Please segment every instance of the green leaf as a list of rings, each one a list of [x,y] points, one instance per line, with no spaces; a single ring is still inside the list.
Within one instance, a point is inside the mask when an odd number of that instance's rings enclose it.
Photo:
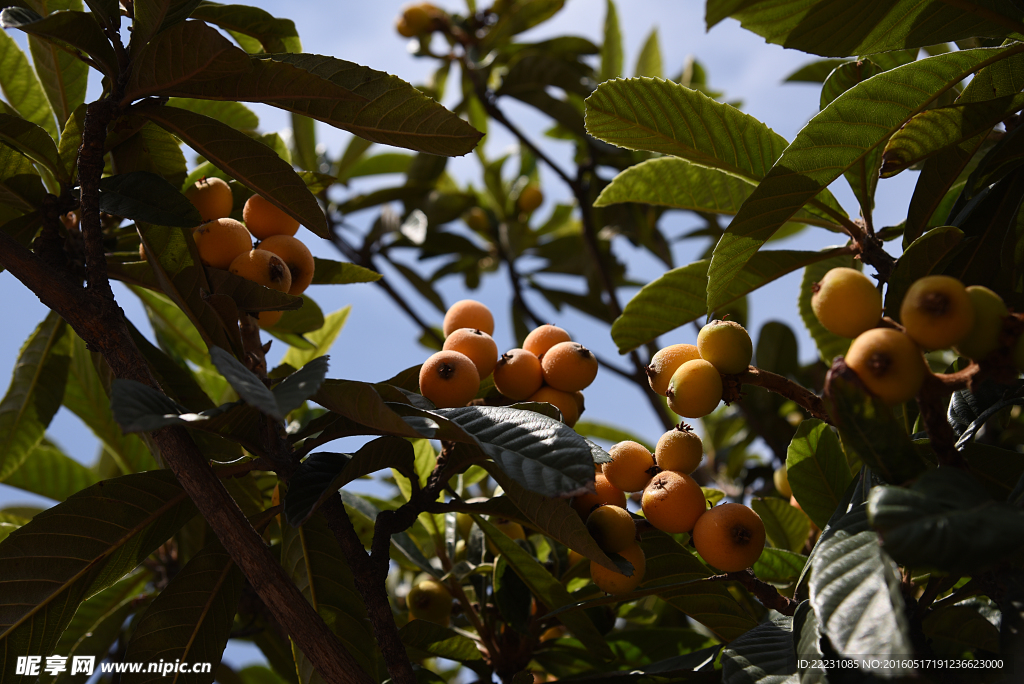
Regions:
[[[1024,545],[1024,511],[1010,503],[994,501],[982,485],[964,472],[953,472],[947,467],[927,471],[908,489],[890,486],[873,488],[868,500],[868,516],[873,527],[880,531],[886,552],[898,562],[924,568],[933,568],[956,575],[970,574],[999,560]]]
[[[836,66],[823,83],[819,101],[819,109],[824,109],[840,95],[856,85],[884,71],[879,66],[870,60],[859,60],[854,62],[846,62]]]
[[[0,24],[5,28],[17,28],[30,35],[30,42],[37,70],[42,71],[41,78],[44,88],[58,118],[58,124],[62,126],[72,111],[84,101],[88,66],[57,46],[78,50],[92,57],[107,77],[115,77],[118,73],[118,59],[94,14],[77,11],[58,11],[43,17],[25,8],[9,7],[0,14]]]
[[[975,37],[1004,38],[1009,33],[1005,23],[998,20],[997,15],[1007,22],[1020,22],[1020,12],[1007,3],[982,2],[969,4],[983,7],[987,15],[940,0],[893,0],[880,5],[851,5],[844,0],[790,0],[780,3],[718,0],[715,12],[708,10],[708,28],[727,16],[738,19],[743,27],[761,36],[769,42],[827,57],[861,55],[907,48],[923,47]],[[833,29],[837,23],[843,26],[841,32]]]
[[[200,4],[201,0],[148,0],[139,4],[135,11],[134,21],[132,25],[132,33],[129,47],[133,58],[138,57],[139,50],[146,46],[157,34],[187,19],[195,8]]]
[[[561,583],[554,577],[534,558],[503,533],[482,517],[474,514],[473,518],[476,523],[534,595],[552,610],[573,603],[572,597]],[[592,654],[596,658],[610,660],[614,657],[607,644],[586,613],[578,610],[561,613],[560,619]]]
[[[213,119],[185,110],[167,106],[141,108],[140,113],[169,132],[177,136],[212,163],[263,197],[321,237],[328,237],[326,220],[316,200],[292,167],[268,147]]]
[[[826,365],[831,366],[832,360],[837,356],[845,354],[852,340],[838,336],[827,330],[818,320],[811,305],[814,285],[820,281],[829,270],[839,267],[855,268],[857,264],[850,255],[839,254],[810,265],[805,268],[801,283],[798,304],[801,320],[815,342],[821,359]]]
[[[323,452],[314,453],[304,460],[289,480],[289,487],[284,502],[286,520],[294,527],[300,526],[330,497],[347,484],[363,476],[387,468],[393,468],[409,476],[415,473],[412,444],[405,439],[394,437],[381,437],[366,444],[353,454],[343,454]]]
[[[292,127],[292,156],[294,161],[299,167],[308,171],[316,171],[319,167],[316,150],[316,129],[315,120],[292,113],[291,117]],[[327,176],[328,184],[334,181],[333,177]]]
[[[914,240],[906,249],[897,261],[886,290],[885,309],[886,314],[896,320],[900,320],[900,310],[907,290],[917,280],[936,271],[943,259],[963,240],[964,234],[960,229],[952,226],[940,226],[929,231]]]
[[[273,392],[257,376],[230,353],[218,347],[212,347],[210,351],[211,361],[218,370],[235,390],[243,401],[257,409],[279,420],[284,420],[284,411],[280,408]]]
[[[760,369],[775,373],[783,376],[796,375],[800,367],[798,355],[798,345],[795,334],[789,326],[779,321],[768,321],[762,327],[758,335],[754,364]]]
[[[191,18],[214,24],[232,33],[239,33],[256,39],[262,46],[264,51],[269,53],[282,52],[301,52],[302,46],[294,22],[288,19],[280,19],[257,7],[241,5],[218,5],[204,2],[191,13]]]
[[[999,639],[999,629],[988,620],[979,610],[979,605],[949,605],[931,612],[922,620],[922,628],[937,655],[941,657],[961,657],[965,650],[983,650],[995,653],[1000,652]]]
[[[43,205],[47,192],[38,173],[28,158],[5,144],[0,144],[0,204],[5,205],[24,213],[30,214]],[[7,230],[8,234],[16,234],[21,231]]]
[[[149,662],[177,660],[218,664],[229,637],[238,603],[245,585],[245,577],[217,541],[207,545],[181,569],[142,614],[128,643],[124,658],[136,662]],[[122,681],[129,683],[160,681],[167,675],[155,672],[123,675]]]
[[[412,652],[412,659],[419,659],[416,654],[421,654],[421,657],[439,657],[460,662],[473,661],[482,659],[482,655],[473,640],[452,630],[426,620],[411,620],[398,631],[403,644]]]
[[[783,549],[775,548],[765,548],[760,557],[753,565],[754,574],[760,579],[767,582],[780,584],[794,582],[798,579],[808,559],[806,556]]]
[[[289,347],[281,362],[296,368],[301,367],[314,359],[324,355],[331,347],[344,326],[351,309],[351,304],[326,316],[324,325],[320,328],[305,335],[306,339],[312,344],[313,349],[300,349],[296,347]]]
[[[259,127],[259,118],[257,114],[240,102],[230,101],[220,101],[177,97],[173,97],[168,100],[168,105],[194,112],[217,120],[240,131],[251,133],[255,133]]]
[[[852,534],[840,531],[821,544],[821,548],[811,560],[810,588],[810,602],[819,621],[819,628],[839,654],[855,657],[868,653],[883,662],[887,659],[905,657],[913,652],[901,589],[901,576],[897,567],[882,549],[877,532],[867,531]],[[889,677],[904,676],[911,671],[898,660],[888,664],[885,669],[871,665],[872,659],[864,669]]]
[[[0,481],[5,479],[18,468],[42,440],[47,427],[61,405],[70,362],[70,336],[65,322],[54,312],[50,312],[33,332],[21,348],[7,392],[0,402],[0,432],[4,437],[0,442]]]
[[[129,219],[168,226],[194,228],[203,222],[200,213],[189,200],[172,185],[158,175],[143,171],[108,176],[100,180],[100,209],[108,214]]]
[[[798,665],[793,640],[792,617],[782,616],[756,627],[732,642],[722,651],[722,684],[752,684],[763,681],[770,681],[794,674]]]
[[[805,419],[799,426],[788,448],[786,464],[788,479],[794,495],[805,513],[819,527],[823,529],[839,505],[847,488],[853,477],[838,438],[829,425],[818,419]]]
[[[606,0],[606,13],[604,25],[604,38],[601,49],[601,65],[599,81],[603,82],[620,76],[623,71],[623,54],[622,39],[616,7],[613,0]]]
[[[360,426],[379,431],[378,434],[387,434],[406,437],[418,437],[422,436],[389,407],[385,403],[373,385],[356,381],[336,380],[331,379],[324,382],[320,389],[312,398],[314,402]],[[365,432],[349,434],[366,434]]]
[[[296,335],[317,331],[325,325],[325,320],[322,310],[310,296],[304,293],[299,296],[301,300],[301,307],[289,307],[279,321],[272,326],[267,331],[288,341],[287,334]]]
[[[19,468],[2,480],[3,484],[17,488],[58,501],[62,501],[83,489],[96,483],[98,478],[94,471],[65,455],[58,446],[44,439],[29,455]]]
[[[627,304],[622,314],[612,325],[612,337],[621,353],[637,348],[661,335],[706,315],[707,278],[708,260],[702,260],[689,265],[671,270],[642,288]],[[809,265],[832,260],[838,252],[836,248],[819,252],[784,250],[763,251],[756,254],[730,284],[728,295],[723,295],[721,307],[738,299],[746,294],[795,270]]]
[[[195,514],[195,508],[170,471],[162,470],[149,473],[130,475],[99,483],[40,513],[0,543],[0,573],[8,579],[4,593],[0,597],[0,644],[5,655],[1,664],[5,672],[14,667],[13,653],[50,653],[81,602],[115,583],[143,561]],[[87,526],[88,536],[82,536],[83,525]]]
[[[799,656],[798,663],[798,672],[801,684],[828,684],[827,673],[825,668],[818,620],[808,600],[804,600],[798,605],[793,617],[793,630],[796,652]]]
[[[581,421],[574,425],[574,430],[579,434],[585,437],[603,440],[614,443],[625,441],[633,441],[639,443],[653,453],[655,446],[636,433],[606,424],[587,421]]]
[[[882,158],[881,177],[886,178],[891,177],[913,165],[950,146],[957,145],[986,132],[1013,113],[1024,107],[1024,96],[1017,95],[932,109],[916,115],[891,137],[885,147]]]
[[[161,176],[174,186],[181,187],[187,175],[187,163],[179,141],[175,136],[153,123],[146,121],[138,131],[112,148],[110,152],[112,162],[121,173],[136,171],[148,171]],[[135,117],[137,121],[142,121],[141,117]]]
[[[77,178],[77,167],[78,155],[83,132],[86,107],[83,102],[74,110],[68,118],[60,135],[58,146],[58,154],[62,166],[69,171],[72,179]]]
[[[70,178],[61,159],[56,146],[50,135],[42,128],[18,116],[4,113],[0,113],[0,139],[41,164],[51,171],[58,180],[68,182]]]
[[[300,406],[310,397],[318,391],[324,380],[328,369],[328,356],[320,356],[304,364],[302,368],[288,376],[272,390],[281,414],[286,415]]]
[[[376,655],[378,650],[370,628],[367,611],[355,584],[351,569],[321,514],[315,514],[300,527],[294,528],[289,525],[282,527],[281,561],[292,580],[364,671],[375,678],[383,668]],[[312,664],[296,649],[296,664],[301,682],[308,682],[313,675]]]
[[[643,77],[662,78],[662,59],[657,29],[656,26],[651,32],[645,42],[638,56],[634,75],[637,77]]]
[[[846,91],[807,124],[742,207],[716,247],[709,272],[708,310],[716,309],[726,294],[733,277],[751,257],[799,208],[825,188],[843,172],[876,150],[897,130],[912,117],[925,109],[941,95],[965,78],[988,64],[1024,51],[1024,45],[1007,48],[982,48],[942,54],[884,72]]]
[[[59,130],[56,126],[54,115],[42,86],[27,58],[13,38],[4,31],[0,31],[0,88],[7,103],[24,118],[46,130],[53,138],[57,138]]]
[[[810,530],[810,521],[808,516],[782,499],[774,497],[760,498],[755,497],[751,502],[751,507],[762,519],[769,540],[775,547],[795,552],[803,549]]]
[[[275,54],[265,58],[294,65],[326,80],[352,94],[348,100],[280,100],[270,104],[323,122],[351,132],[370,141],[445,156],[459,156],[472,151],[482,135],[473,127],[407,83],[396,77],[348,62],[325,56],[302,54]]]
[[[831,73],[839,66],[847,63],[847,60],[839,59],[820,59],[809,63],[798,69],[785,78],[783,82],[818,83],[824,83]]]

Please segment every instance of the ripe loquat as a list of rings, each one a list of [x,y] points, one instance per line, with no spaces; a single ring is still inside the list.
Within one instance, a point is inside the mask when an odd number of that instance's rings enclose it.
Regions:
[[[975,317],[971,299],[960,280],[947,276],[937,275],[920,278],[909,287],[901,305],[900,315],[906,334],[924,349],[943,349],[957,344],[967,336],[974,324]]]
[[[480,378],[476,366],[467,356],[458,352],[449,350],[435,353],[426,360],[421,367],[419,375],[420,393],[439,408],[452,408],[464,406],[475,397],[479,390]]]
[[[459,352],[465,355],[474,363],[481,379],[491,374],[497,362],[497,347],[490,335],[479,330],[464,328],[453,331],[445,340],[443,350],[450,350]]]
[[[193,238],[196,244],[202,263],[215,268],[228,269],[233,261],[240,255],[252,251],[252,238],[243,225],[238,221],[228,218],[221,218],[202,224],[193,231]]]
[[[258,239],[263,240],[275,235],[283,235],[294,236],[299,229],[299,222],[274,204],[258,194],[254,194],[247,201],[243,208],[243,219],[250,233]]]
[[[693,543],[701,557],[712,566],[725,572],[736,572],[752,566],[760,557],[764,547],[766,536],[764,525],[758,514],[748,507],[737,503],[726,503],[715,507],[705,513],[697,522],[693,530]]]
[[[497,528],[512,540],[522,540],[526,539],[525,529],[518,523],[510,520],[493,518],[489,521]],[[498,555],[500,552],[496,545],[491,541],[487,540],[488,550],[494,555]]]
[[[184,194],[200,213],[204,222],[229,217],[233,208],[233,196],[229,184],[220,178],[213,177],[201,179],[185,190]]]
[[[1002,331],[1004,318],[1010,314],[1002,299],[998,294],[986,287],[976,285],[965,288],[975,313],[974,325],[968,333],[956,346],[956,350],[959,355],[979,361],[985,358],[999,346],[999,339]]]
[[[543,376],[540,360],[534,355],[522,349],[512,349],[504,354],[498,359],[493,371],[493,377],[496,389],[504,396],[515,401],[522,401],[526,400],[539,390],[543,384]]]
[[[428,621],[447,627],[449,625],[452,608],[452,597],[446,586],[435,579],[427,579],[416,584],[410,591],[406,599],[411,617]]]
[[[821,324],[829,331],[836,335],[852,339],[867,330],[876,326],[882,314],[883,305],[881,293],[870,279],[860,271],[850,268],[841,267],[831,269],[813,288],[811,303],[813,311]]]
[[[528,398],[528,401],[549,403],[558,408],[562,416],[562,422],[571,428],[576,423],[579,417],[579,413],[575,395],[548,386],[544,386]]]
[[[688,475],[673,471],[663,471],[655,476],[644,490],[641,504],[645,517],[657,529],[670,533],[690,532],[698,520],[706,511],[706,500],[699,484]]]
[[[434,15],[437,11],[435,7],[428,3],[419,3],[406,6],[396,23],[396,30],[404,37],[413,37],[428,32],[431,26]]]
[[[662,434],[657,443],[654,456],[656,464],[663,470],[670,470],[690,474],[698,468],[703,457],[703,445],[699,436],[694,432],[690,426],[684,423]]]
[[[247,252],[240,254],[230,263],[229,270],[234,274],[268,288],[281,292],[288,292],[291,285],[291,274],[285,262],[274,253],[260,249],[252,249]]]
[[[596,356],[587,348],[577,342],[561,342],[553,346],[544,353],[541,361],[544,380],[550,386],[565,392],[574,392],[582,390],[589,386],[596,377],[598,370],[598,364]]]
[[[539,358],[552,347],[559,343],[572,341],[567,331],[559,327],[549,324],[545,324],[536,328],[528,334],[523,343],[523,349],[534,354]]]
[[[703,327],[698,335],[697,347],[702,359],[709,362],[723,374],[736,374],[746,371],[752,358],[753,352],[752,342],[748,333],[741,325],[733,321],[723,320],[715,320]]]
[[[443,323],[443,332],[446,337],[456,330],[462,328],[468,328],[480,330],[492,336],[494,330],[494,321],[492,313],[487,306],[477,301],[467,299],[456,302],[449,307],[445,315]]]
[[[655,464],[654,456],[642,445],[636,442],[627,440],[618,443],[611,447],[608,452],[612,460],[604,464],[603,473],[614,486],[626,492],[634,492],[643,490],[651,480],[652,476],[651,470]]]
[[[872,393],[888,405],[896,405],[909,400],[917,394],[928,371],[919,348],[909,336],[899,331],[887,328],[874,328],[863,333],[854,340],[844,360]]]
[[[593,511],[586,520],[586,524],[588,531],[601,549],[607,553],[618,553],[636,543],[636,526],[631,516],[626,509],[612,505],[603,505]]]
[[[518,198],[517,203],[518,208],[521,212],[529,214],[539,208],[543,202],[544,196],[538,185],[534,184],[528,184],[521,192]]]
[[[717,407],[723,396],[723,384],[720,372],[711,362],[701,359],[684,362],[672,376],[666,392],[669,407],[678,415],[689,418],[699,418],[709,414]]]
[[[288,293],[297,296],[306,290],[312,281],[314,273],[314,259],[308,248],[299,240],[289,235],[275,235],[261,241],[258,245],[258,249],[267,250],[279,256],[288,266],[292,279],[292,283]]]
[[[784,465],[773,472],[773,482],[778,493],[784,497],[792,497],[793,495],[788,479],[788,472],[787,467]]]
[[[645,556],[639,544],[634,544],[618,553],[633,565],[634,570],[631,577],[608,569],[591,560],[590,569],[592,580],[603,592],[614,595],[626,594],[634,590],[642,583],[646,567]]]
[[[685,344],[675,344],[661,349],[653,356],[646,370],[651,388],[658,394],[665,396],[672,376],[683,363],[701,358],[699,351],[695,345]]]
[[[626,497],[623,491],[611,484],[603,472],[595,472],[594,491],[579,495],[573,498],[571,505],[585,522],[592,511],[596,506],[608,504],[622,508],[626,508]]]

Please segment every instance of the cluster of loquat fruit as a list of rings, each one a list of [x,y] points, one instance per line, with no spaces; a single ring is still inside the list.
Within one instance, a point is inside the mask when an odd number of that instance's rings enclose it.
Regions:
[[[443,324],[445,339],[442,350],[432,355],[421,367],[419,377],[420,393],[441,409],[464,406],[476,397],[482,380],[493,374],[494,385],[498,392],[511,401],[529,401],[550,403],[560,410],[564,423],[571,427],[575,424],[584,408],[583,390],[593,382],[598,372],[598,360],[586,347],[573,341],[565,330],[553,325],[541,325],[527,335],[522,348],[512,349],[498,357],[496,344],[491,336],[494,329],[493,315],[485,305],[473,300],[460,300],[447,309]]]
[[[921,277],[908,288],[900,308],[901,328],[885,319],[886,327],[881,327],[883,310],[882,295],[873,282],[861,272],[850,268],[836,268],[829,271],[813,288],[812,308],[820,323],[833,334],[853,339],[845,358],[846,365],[853,370],[870,392],[890,406],[908,401],[918,394],[930,370],[921,352],[953,348],[959,356],[978,361],[986,360],[1004,346],[1004,326],[1010,314],[1000,295],[983,286],[965,286],[956,278],[940,275]],[[1024,336],[1018,336],[1012,348],[1012,361],[1018,370],[1024,369]]]
[[[229,217],[235,204],[230,186],[220,178],[202,178],[184,192],[205,221],[192,232],[203,265],[226,270],[271,289],[298,296],[310,285],[314,274],[314,259],[308,248],[294,236],[299,229],[299,222],[258,194],[251,195],[243,207],[243,223]],[[263,311],[258,314],[259,326],[273,327],[282,316],[283,311]],[[141,244],[140,257],[146,258]],[[253,238],[258,241],[254,249]]]

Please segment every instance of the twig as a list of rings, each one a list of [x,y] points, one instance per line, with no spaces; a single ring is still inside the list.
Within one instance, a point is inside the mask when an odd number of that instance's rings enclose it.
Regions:
[[[733,376],[724,376],[726,391],[726,395],[722,398],[728,403],[739,398],[738,385],[743,384],[758,386],[792,400],[803,408],[813,417],[831,424],[831,420],[822,398],[800,385],[782,376],[751,366],[746,371]]]
[[[708,577],[707,581],[735,581],[741,584],[757,598],[765,607],[775,610],[783,615],[790,616],[794,615],[799,602],[781,595],[774,586],[757,578],[751,570],[746,570]]]

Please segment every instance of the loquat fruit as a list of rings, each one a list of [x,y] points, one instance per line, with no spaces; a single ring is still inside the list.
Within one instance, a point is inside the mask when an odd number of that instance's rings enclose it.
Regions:
[[[544,353],[541,361],[544,380],[550,386],[565,392],[575,392],[584,389],[590,385],[596,377],[598,370],[598,362],[596,356],[587,348],[577,342],[561,342],[553,346]]]
[[[962,283],[958,280],[948,276],[936,275],[920,278],[909,287],[901,305],[900,315],[906,334],[924,349],[944,349],[957,344],[967,336],[974,324],[975,317],[971,299]]]
[[[285,262],[274,253],[260,249],[252,249],[247,252],[240,254],[230,263],[229,270],[234,274],[268,288],[281,292],[288,292],[291,285],[291,274]]]
[[[540,389],[543,384],[543,376],[540,360],[534,355],[522,349],[512,349],[504,354],[498,359],[493,371],[493,379],[497,390],[506,397],[515,401],[525,401]]]
[[[249,252],[252,248],[252,240],[250,234],[240,222],[229,218],[220,218],[202,224],[193,231],[193,238],[197,247],[201,261],[205,265],[226,270],[238,256]]]
[[[595,472],[594,491],[573,497],[571,504],[573,508],[585,522],[595,507],[607,504],[616,506],[620,508],[626,508],[626,497],[623,491],[611,484],[603,472]]]
[[[967,334],[956,346],[956,350],[959,355],[980,361],[998,348],[1004,320],[1010,313],[1002,299],[998,294],[986,287],[976,285],[965,288],[975,313],[974,325]]]
[[[636,525],[631,516],[626,509],[612,505],[603,505],[592,511],[586,521],[588,531],[601,549],[607,553],[618,553],[636,543]]]
[[[467,328],[480,330],[492,336],[494,330],[494,321],[492,313],[487,306],[477,301],[467,299],[456,302],[449,307],[445,315],[443,323],[443,332],[446,337],[456,330],[462,328]]]
[[[185,190],[184,195],[200,213],[204,222],[229,217],[233,208],[233,196],[229,184],[220,178],[213,177],[201,179]]]
[[[426,3],[406,5],[396,24],[396,31],[404,37],[414,37],[429,31],[436,9],[433,5]]]
[[[820,281],[814,285],[811,303],[815,315],[821,324],[830,332],[841,337],[854,338],[863,332],[876,326],[882,314],[883,304],[881,293],[869,277],[854,268],[840,267],[829,270]]]
[[[538,185],[534,184],[528,184],[521,192],[516,203],[520,212],[530,214],[543,204],[544,196]]]
[[[577,405],[578,413],[580,417],[585,410],[585,398],[582,391],[577,391],[572,393]]]
[[[745,505],[734,503],[725,503],[708,510],[696,523],[692,536],[694,545],[702,558],[712,566],[725,572],[736,572],[752,566],[760,557],[764,547],[766,536],[764,525],[758,514]]]
[[[690,426],[684,423],[664,433],[657,443],[654,456],[656,464],[662,469],[676,471],[690,474],[698,468],[703,457],[703,445],[699,436],[694,432]]]
[[[778,493],[784,497],[792,497],[793,495],[788,479],[788,472],[787,467],[784,465],[773,472],[773,482]]]
[[[536,328],[528,334],[523,343],[523,349],[534,354],[539,358],[552,347],[559,343],[572,341],[567,331],[559,327],[549,324],[545,324]]]
[[[468,513],[458,512],[456,514],[456,528],[461,539],[468,540],[474,523],[472,516],[471,517]]]
[[[632,576],[627,576],[609,569],[592,561],[590,565],[591,578],[595,585],[606,593],[614,595],[626,594],[634,590],[642,583],[646,567],[645,556],[639,544],[634,544],[618,553],[633,565],[634,570]]]
[[[512,540],[522,540],[526,539],[525,531],[520,523],[505,519],[499,519],[491,518],[490,521],[493,525]],[[492,541],[488,540],[488,550],[494,555],[499,555],[500,551]]]
[[[651,388],[658,394],[665,396],[672,376],[683,363],[701,358],[699,351],[695,345],[685,344],[675,344],[661,349],[653,356],[646,370]]]
[[[747,370],[753,355],[752,341],[747,331],[737,322],[725,320],[716,320],[704,326],[698,334],[697,347],[702,359],[709,362],[723,374],[737,374]]]
[[[473,230],[480,233],[487,231],[490,227],[490,221],[486,212],[480,207],[473,207],[465,212],[462,217],[464,222]]]
[[[261,241],[258,245],[258,249],[269,251],[280,257],[288,266],[292,279],[292,284],[287,293],[297,296],[306,290],[312,281],[314,273],[314,259],[308,248],[299,240],[289,235],[274,235]]]
[[[699,418],[709,414],[717,407],[723,396],[723,384],[720,372],[711,362],[701,359],[684,362],[672,376],[666,394],[670,409],[680,416],[691,418]]]
[[[888,405],[896,405],[909,400],[917,394],[928,371],[919,348],[909,336],[899,331],[887,328],[873,328],[863,333],[853,341],[845,358],[846,363],[872,393]]]
[[[467,356],[458,352],[449,350],[438,352],[429,357],[421,367],[419,375],[420,394],[427,398],[438,408],[452,408],[464,406],[475,397],[479,390],[480,378],[476,366]]]
[[[412,618],[421,619],[447,627],[449,625],[452,608],[452,597],[446,586],[435,579],[427,579],[413,586],[406,598],[407,605]]]
[[[614,486],[625,492],[634,492],[643,490],[651,480],[652,476],[651,470],[655,464],[654,456],[642,445],[634,441],[620,441],[610,448],[608,452],[612,460],[604,464],[603,473]]]
[[[641,504],[645,517],[655,528],[668,533],[690,532],[706,509],[706,500],[699,484],[688,475],[673,471],[662,471],[655,476],[644,490]]]
[[[497,347],[490,335],[479,330],[464,328],[453,331],[445,340],[443,350],[450,350],[459,352],[465,355],[474,363],[481,379],[491,374],[497,362]]]
[[[299,222],[274,204],[258,194],[254,194],[247,201],[243,208],[243,220],[250,233],[258,239],[263,240],[275,235],[283,235],[294,236],[299,229]]]
[[[558,408],[562,416],[562,422],[571,428],[577,421],[579,417],[579,413],[575,397],[574,395],[548,386],[543,386],[527,399],[528,401],[549,403]]]

